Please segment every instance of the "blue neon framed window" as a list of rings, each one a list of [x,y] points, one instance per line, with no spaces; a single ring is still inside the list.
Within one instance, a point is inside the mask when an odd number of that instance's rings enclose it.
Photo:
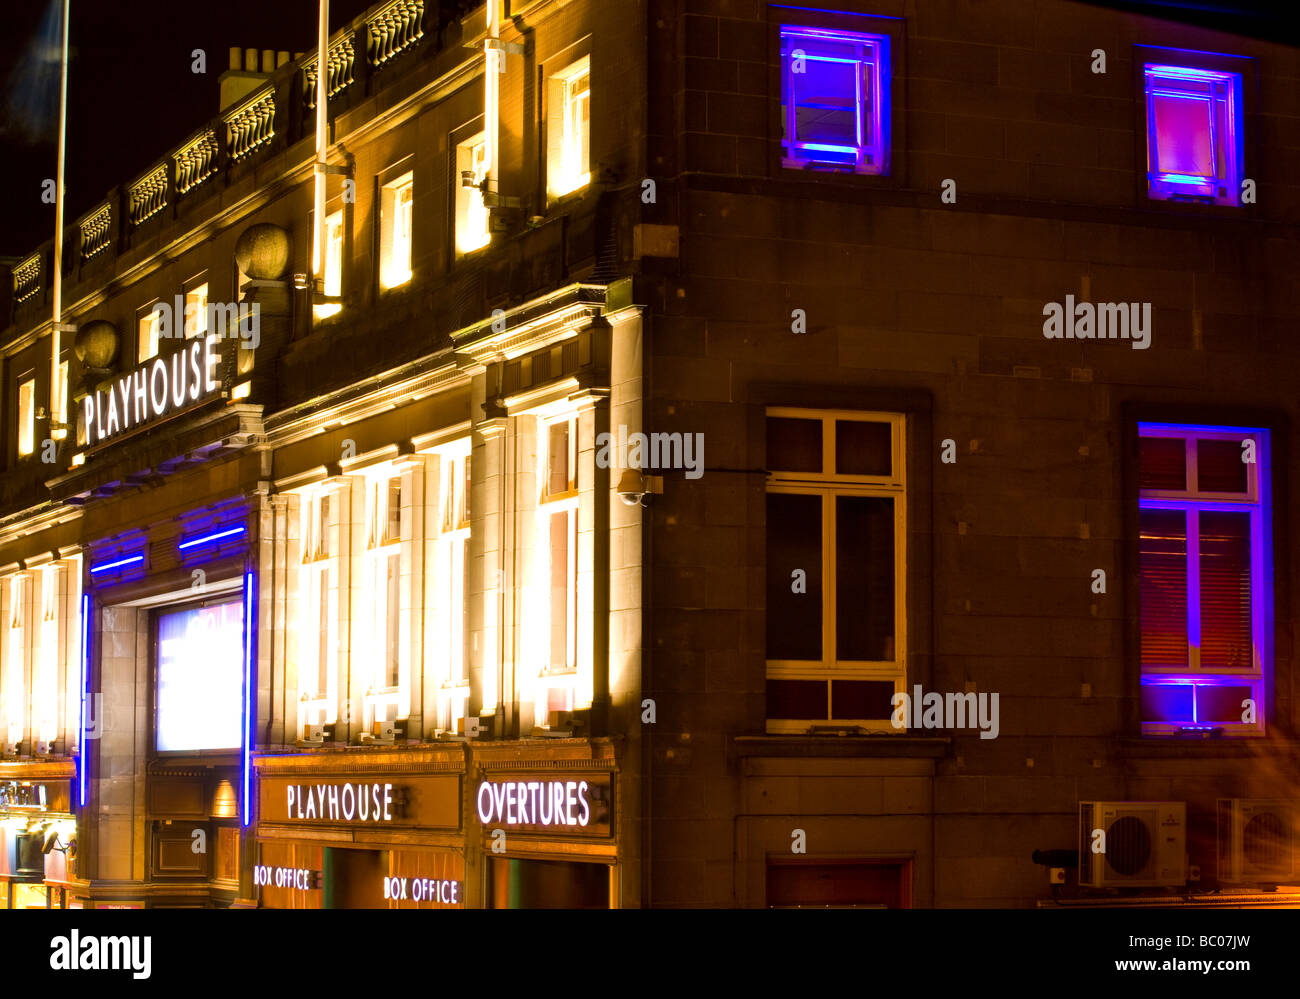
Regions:
[[[1272,593],[1268,430],[1256,428],[1139,423],[1139,531],[1138,560],[1142,725],[1145,734],[1171,735],[1218,731],[1226,735],[1263,735],[1267,676],[1271,666]]]
[[[783,163],[786,168],[839,170],[863,174],[887,174],[889,138],[889,36],[793,26],[781,26],[782,131]]]
[[[1147,62],[1144,66],[1147,137],[1148,196],[1153,199],[1190,201],[1231,206],[1239,205],[1243,163],[1243,130],[1242,74]]]

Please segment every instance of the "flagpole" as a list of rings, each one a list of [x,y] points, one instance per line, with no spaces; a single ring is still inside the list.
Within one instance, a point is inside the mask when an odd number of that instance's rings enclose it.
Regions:
[[[498,181],[499,117],[500,72],[505,54],[499,49],[500,28],[498,0],[486,0],[486,35],[485,48],[487,53],[485,69],[485,106],[484,111],[487,172],[491,184],[500,189]]]
[[[70,0],[63,0],[61,32],[61,63],[56,185],[53,275],[53,306],[50,395],[49,399],[51,437],[55,437],[59,431],[67,432],[61,420],[61,414],[55,410],[56,393],[66,395],[67,388],[61,385],[62,277],[64,223],[64,187]]]
[[[326,149],[328,143],[327,104],[329,82],[328,77],[328,0],[319,0],[316,106],[316,141],[314,177],[314,230],[313,279],[324,280],[326,247],[325,243],[326,173],[325,169]],[[313,299],[324,291],[314,280],[312,290]]]

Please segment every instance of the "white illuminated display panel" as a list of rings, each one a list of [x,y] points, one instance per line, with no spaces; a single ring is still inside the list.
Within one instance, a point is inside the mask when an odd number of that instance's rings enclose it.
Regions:
[[[241,739],[243,635],[243,606],[239,601],[160,615],[158,625],[157,747],[159,751],[184,751],[240,748]]]

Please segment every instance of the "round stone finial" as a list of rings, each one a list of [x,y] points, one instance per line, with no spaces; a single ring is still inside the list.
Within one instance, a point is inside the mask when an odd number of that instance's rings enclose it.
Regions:
[[[279,280],[284,276],[290,264],[290,242],[288,233],[283,227],[270,223],[259,223],[246,228],[236,243],[235,256],[240,269],[250,278],[264,280]]]
[[[120,344],[120,339],[117,329],[107,320],[94,320],[79,327],[74,340],[74,352],[79,361],[90,368],[109,369],[117,357]]]

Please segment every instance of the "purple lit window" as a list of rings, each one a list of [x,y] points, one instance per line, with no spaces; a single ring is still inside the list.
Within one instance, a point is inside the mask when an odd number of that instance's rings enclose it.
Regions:
[[[889,38],[883,35],[783,26],[781,33],[783,165],[789,168],[841,170],[865,174],[888,174]]]
[[[1234,735],[1263,734],[1265,683],[1271,660],[1270,637],[1272,602],[1269,473],[1269,432],[1263,429],[1139,423],[1139,522],[1138,575],[1143,733],[1171,735],[1217,730]]]
[[[1153,199],[1190,201],[1233,206],[1239,204],[1243,155],[1242,82],[1241,74],[1156,64],[1145,64],[1148,194]]]

